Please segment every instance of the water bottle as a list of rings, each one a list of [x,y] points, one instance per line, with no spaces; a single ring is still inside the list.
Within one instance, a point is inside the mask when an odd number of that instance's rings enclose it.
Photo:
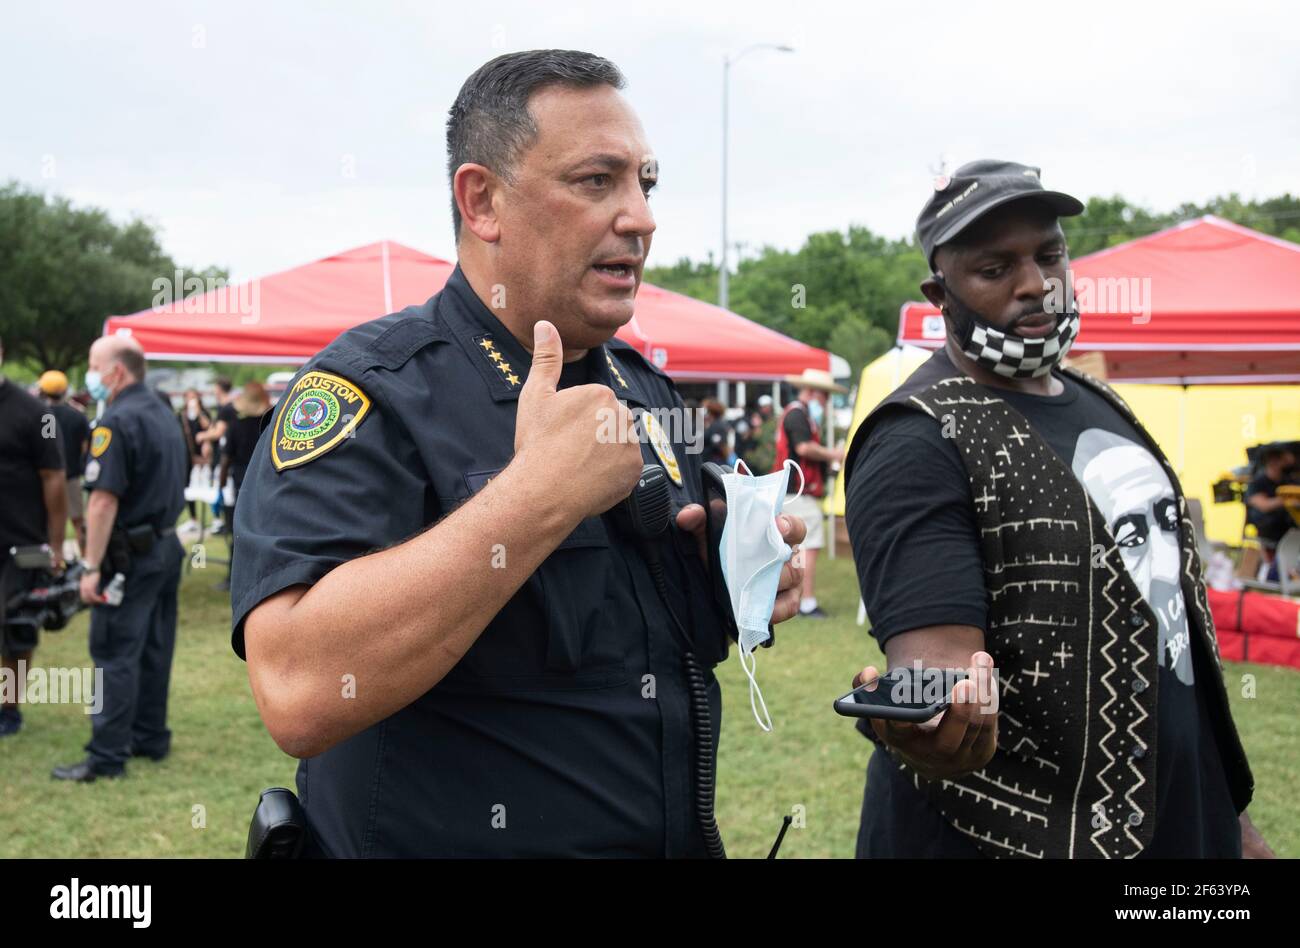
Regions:
[[[119,572],[115,574],[108,585],[105,589],[103,594],[106,605],[115,607],[120,606],[123,599],[124,588],[125,584],[125,575]]]

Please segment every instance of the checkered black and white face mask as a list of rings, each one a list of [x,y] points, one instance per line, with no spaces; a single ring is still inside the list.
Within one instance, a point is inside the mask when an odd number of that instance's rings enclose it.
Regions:
[[[1042,338],[1024,338],[1001,331],[988,323],[954,294],[941,279],[948,302],[946,312],[952,320],[957,340],[965,354],[978,364],[1003,377],[1016,379],[1035,378],[1046,375],[1065,358],[1080,329],[1080,316],[1072,298],[1069,308],[1058,315],[1054,330]]]

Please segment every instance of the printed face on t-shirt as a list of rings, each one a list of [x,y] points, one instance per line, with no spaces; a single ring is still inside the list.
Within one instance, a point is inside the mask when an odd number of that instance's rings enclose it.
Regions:
[[[1181,590],[1177,503],[1170,481],[1154,457],[1145,448],[1115,433],[1092,427],[1079,434],[1071,467],[1105,518],[1128,571],[1157,615],[1160,627],[1159,665],[1172,668],[1180,681],[1192,685],[1193,677],[1187,623]]]

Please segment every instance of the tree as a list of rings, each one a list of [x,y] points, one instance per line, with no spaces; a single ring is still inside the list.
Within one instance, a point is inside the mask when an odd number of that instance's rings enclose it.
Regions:
[[[851,371],[851,378],[856,380],[865,366],[892,347],[896,337],[878,326],[872,325],[860,317],[850,315],[839,322],[831,333],[826,348],[848,360]]]
[[[1124,198],[1116,195],[1108,198],[1096,197],[1088,199],[1083,215],[1060,219],[1071,258],[1077,258],[1162,229],[1175,222],[1171,215],[1157,215],[1129,204]]]
[[[1088,200],[1084,214],[1061,221],[1073,259],[1209,214],[1217,216],[1267,234],[1300,243],[1300,199],[1287,194],[1270,199],[1243,201],[1236,193],[1211,199],[1204,206],[1186,202],[1170,212],[1160,213],[1132,205],[1118,195],[1107,198],[1094,197]]]
[[[139,219],[119,226],[100,208],[75,208],[64,198],[49,198],[12,182],[0,189],[0,332],[7,359],[32,362],[36,367],[66,369],[84,365],[90,345],[100,334],[107,315],[134,313],[152,305],[155,278],[173,279],[177,264],[163,252],[153,228]],[[225,278],[225,272],[210,267],[191,275]]]
[[[718,288],[718,269],[711,256],[705,261],[697,264],[686,258],[681,258],[671,266],[652,268],[647,271],[646,279],[658,286],[699,300],[716,301]]]
[[[883,351],[880,339],[892,340],[896,335],[899,310],[904,302],[918,297],[919,285],[929,272],[921,251],[912,240],[889,240],[855,225],[844,232],[832,231],[811,234],[796,252],[764,247],[756,256],[740,260],[731,283],[731,309],[763,325],[818,347],[831,347],[831,339],[844,320],[854,320],[837,337],[848,349],[835,351],[855,363],[850,354],[868,350]],[[666,288],[709,301],[716,299],[717,268],[712,261],[697,266],[684,259],[670,267],[647,269],[646,280]]]
[[[856,376],[862,365],[889,347],[897,335],[898,314],[903,303],[922,299],[918,285],[929,275],[929,267],[914,239],[888,240],[859,225],[844,230],[810,234],[798,250],[788,251],[765,247],[757,255],[740,260],[730,284],[730,306],[735,312],[811,345],[827,348],[849,360]],[[1287,194],[1271,199],[1244,201],[1234,193],[1199,206],[1189,202],[1164,213],[1133,205],[1120,196],[1090,198],[1082,215],[1061,221],[1073,259],[1206,214],[1213,214],[1274,236],[1300,243],[1300,199]],[[709,302],[716,300],[718,269],[711,258],[700,265],[683,258],[672,266],[647,269],[645,279],[657,285]]]

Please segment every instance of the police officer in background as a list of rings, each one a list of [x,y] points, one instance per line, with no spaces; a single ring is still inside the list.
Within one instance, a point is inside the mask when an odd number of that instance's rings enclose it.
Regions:
[[[93,398],[109,404],[92,432],[84,479],[90,493],[85,514],[87,538],[81,598],[92,605],[89,654],[103,674],[102,710],[92,717],[92,735],[84,761],[53,770],[56,779],[90,782],[99,777],[120,777],[131,755],[160,760],[170,751],[171,732],[166,728],[166,707],[177,620],[177,592],[183,555],[173,527],[182,509],[188,450],[173,413],[144,385],[145,358],[137,342],[126,337],[108,335],[91,346],[86,384]],[[103,592],[118,572],[126,576],[120,605],[110,605]]]
[[[720,694],[712,673],[728,646],[703,559],[700,457],[687,451],[682,427],[646,421],[648,444],[626,434],[633,415],[684,407],[668,377],[613,335],[630,318],[655,223],[647,199],[658,171],[639,121],[619,91],[624,79],[614,64],[588,53],[550,50],[503,55],[480,68],[463,86],[448,119],[448,147],[459,264],[444,289],[428,302],[349,330],[307,365],[283,397],[257,447],[238,505],[232,595],[234,648],[247,662],[252,689],[265,725],[281,749],[300,759],[297,784],[312,835],[307,854],[334,856],[701,856],[711,851],[702,811],[712,807],[712,779],[692,766],[697,749],[711,768],[720,726]],[[662,540],[638,541],[606,514],[632,492],[644,463],[660,464],[669,477],[675,516]],[[799,572],[786,564],[773,621],[787,619],[797,608]],[[696,660],[705,746],[694,743],[687,652]],[[659,555],[667,594],[661,599],[649,565],[651,548]],[[799,543],[803,524],[782,517],[787,542]]]

